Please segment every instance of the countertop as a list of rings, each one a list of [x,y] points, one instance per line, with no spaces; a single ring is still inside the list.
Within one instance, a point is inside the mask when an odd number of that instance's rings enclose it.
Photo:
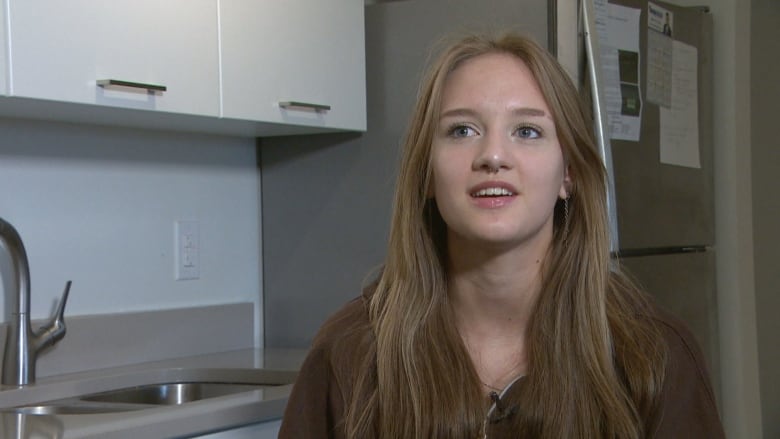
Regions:
[[[196,435],[281,418],[292,384],[286,384],[178,405],[162,406],[141,410],[101,414],[75,414],[37,415],[10,413],[0,413],[0,432],[3,438],[29,439],[122,438],[166,438]],[[292,382],[306,354],[304,349],[244,349],[220,353],[202,355],[67,374],[39,379],[36,384],[22,388],[0,388],[0,409],[27,405],[155,382],[177,381],[185,382],[201,373],[240,369],[269,373],[281,382]]]

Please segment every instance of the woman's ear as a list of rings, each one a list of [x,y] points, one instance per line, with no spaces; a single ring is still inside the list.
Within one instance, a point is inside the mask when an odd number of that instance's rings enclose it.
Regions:
[[[572,190],[572,183],[570,167],[569,165],[566,165],[564,173],[564,178],[560,190],[559,195],[561,199],[567,199],[570,197]]]

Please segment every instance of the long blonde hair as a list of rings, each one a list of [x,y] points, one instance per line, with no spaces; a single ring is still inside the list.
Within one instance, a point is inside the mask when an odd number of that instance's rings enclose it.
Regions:
[[[448,304],[446,262],[446,227],[427,191],[431,181],[431,146],[439,115],[441,94],[449,74],[464,61],[486,53],[506,53],[518,57],[529,67],[548,103],[572,180],[566,215],[561,200],[556,207],[553,241],[542,269],[542,289],[528,327],[528,369],[523,384],[524,401],[512,421],[518,434],[547,438],[637,438],[643,435],[650,412],[655,407],[663,378],[664,354],[662,339],[648,317],[653,312],[643,295],[621,274],[611,269],[606,214],[605,170],[594,144],[589,114],[571,81],[555,59],[533,41],[516,35],[506,35],[495,39],[474,35],[461,40],[442,53],[422,84],[403,148],[385,266],[369,299],[369,319],[375,342],[371,339],[365,366],[360,368],[347,402],[345,426],[349,438],[475,438],[482,427],[488,405],[472,362],[455,328]]]

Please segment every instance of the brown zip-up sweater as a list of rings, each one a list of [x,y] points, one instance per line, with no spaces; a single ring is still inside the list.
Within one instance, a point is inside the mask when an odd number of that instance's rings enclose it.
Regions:
[[[279,439],[345,439],[343,424],[345,401],[355,369],[363,364],[365,340],[374,340],[368,329],[368,316],[364,298],[360,297],[350,302],[328,320],[319,333],[298,375],[286,408]],[[661,314],[657,320],[667,342],[668,364],[663,389],[660,412],[650,425],[655,424],[657,428],[647,437],[662,439],[720,439],[725,438],[702,354],[691,333],[677,319]],[[492,439],[515,438],[509,422],[502,421],[487,422],[485,436]],[[500,400],[517,400],[522,389],[521,380],[506,389]]]

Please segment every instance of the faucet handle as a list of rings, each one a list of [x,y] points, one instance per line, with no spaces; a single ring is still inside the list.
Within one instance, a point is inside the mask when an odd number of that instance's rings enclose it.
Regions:
[[[71,280],[66,281],[64,290],[61,298],[58,304],[57,308],[53,317],[53,322],[58,325],[64,325],[64,314],[67,301],[72,282]]]
[[[48,322],[35,334],[34,341],[36,351],[48,346],[54,345],[65,336],[66,331],[66,327],[64,319],[64,314],[69,293],[72,282],[69,279],[66,284],[61,298],[54,314]]]

